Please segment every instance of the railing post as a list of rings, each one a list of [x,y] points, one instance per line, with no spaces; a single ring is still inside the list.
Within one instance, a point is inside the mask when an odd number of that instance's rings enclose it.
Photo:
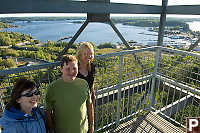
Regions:
[[[166,14],[167,10],[168,0],[162,0],[162,11],[160,17],[160,23],[159,28],[158,39],[157,44],[158,46],[162,46],[163,44],[164,30],[166,22]],[[154,90],[156,89],[155,87],[156,77],[158,66],[158,64],[160,60],[161,52],[160,48],[159,47],[156,51],[155,60],[154,70],[153,75],[151,87],[150,105],[150,107],[151,109],[155,102],[155,94],[153,93],[157,92]]]
[[[122,77],[123,63],[123,55],[120,55],[119,58],[119,70],[118,85],[118,97],[117,101],[118,99],[117,111],[117,115],[116,128],[119,124],[120,120],[120,111],[121,99],[121,95],[122,81]]]
[[[164,31],[166,23],[166,14],[167,10],[168,0],[162,0],[162,11],[160,17],[160,22],[158,35],[158,39],[157,44],[158,46],[162,46],[163,44]]]
[[[155,61],[153,74],[151,87],[150,102],[150,107],[151,109],[154,104],[155,102],[155,94],[156,90],[155,92],[156,86],[156,76],[158,68],[158,64],[160,60],[161,54],[161,48],[160,47],[156,49]]]

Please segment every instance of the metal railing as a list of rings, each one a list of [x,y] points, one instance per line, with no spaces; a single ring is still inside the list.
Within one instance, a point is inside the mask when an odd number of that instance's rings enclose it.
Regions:
[[[95,116],[95,131],[99,132],[112,131],[119,124],[139,116],[150,110],[154,111],[174,124],[185,127],[185,119],[190,116],[194,117],[200,115],[199,99],[200,91],[200,54],[165,48],[157,46],[158,47],[152,47],[136,50],[132,50],[108,54],[96,56],[94,62],[96,66],[95,73],[95,93],[96,97]],[[12,89],[15,80],[21,77],[26,77],[30,79],[35,80],[42,91],[43,97],[49,83],[60,77],[59,66],[59,62],[54,63],[49,63],[45,64],[12,69],[0,71],[0,91],[1,111],[3,111],[4,106],[9,98],[9,95]],[[143,68],[134,57],[136,54],[138,58],[143,65]],[[52,65],[56,66],[52,71],[47,70],[52,67]],[[41,105],[44,102],[42,96]]]

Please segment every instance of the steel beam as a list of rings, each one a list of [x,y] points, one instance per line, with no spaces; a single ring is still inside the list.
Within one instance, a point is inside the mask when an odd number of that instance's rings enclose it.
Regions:
[[[131,48],[127,41],[125,39],[119,31],[112,21],[109,19],[109,21],[108,21],[112,28],[121,40],[126,47],[130,50]]]
[[[161,6],[146,5],[134,4],[116,3],[96,2],[79,1],[55,0],[3,0],[5,1],[1,1],[0,8],[0,13],[110,13],[131,14],[159,14],[161,10]]]
[[[161,6],[153,5],[136,4],[122,3],[118,3],[100,2],[97,0],[95,2],[91,1],[87,2],[88,1],[80,1],[60,0],[2,0],[0,6],[0,14],[11,13],[111,13],[116,14],[114,13],[121,14],[161,14],[162,11]],[[166,13],[169,14],[173,14],[192,15],[200,15],[199,8],[200,10],[200,5],[177,5],[175,6],[168,6],[167,9]]]
[[[166,16],[167,8],[168,0],[162,0],[162,12],[160,16],[160,21],[159,28],[158,39],[157,44],[158,46],[162,46],[163,44],[164,30],[166,22]]]
[[[199,8],[200,10],[200,5],[179,5],[175,6],[168,6],[167,9],[167,14],[173,14],[188,15],[200,15]]]
[[[55,60],[60,60],[61,56],[67,53],[67,52],[70,47],[72,47],[72,46],[75,41],[86,27],[88,24],[89,23],[87,19],[84,23],[79,29],[69,42],[65,47],[60,53],[57,59]]]

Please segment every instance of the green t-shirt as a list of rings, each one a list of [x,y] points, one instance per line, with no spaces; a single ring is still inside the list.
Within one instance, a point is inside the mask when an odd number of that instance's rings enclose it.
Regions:
[[[64,82],[61,78],[51,83],[48,88],[45,99],[46,100],[46,104],[45,108],[48,110],[55,110],[55,119],[56,133],[87,133],[88,127],[87,110],[86,103],[87,101],[90,105],[92,103],[90,95],[90,93],[88,85],[86,81],[82,79],[76,78],[75,80],[69,83]]]

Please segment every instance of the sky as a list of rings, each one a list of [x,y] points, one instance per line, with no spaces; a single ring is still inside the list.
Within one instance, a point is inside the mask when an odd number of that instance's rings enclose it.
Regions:
[[[57,14],[59,13],[54,14],[50,13],[46,14],[42,13],[37,14],[33,13],[32,14],[28,13],[24,14],[0,14],[0,17],[26,17],[43,16],[86,16],[86,14],[82,15],[84,14],[67,14],[61,13]],[[162,5],[162,0],[110,0],[111,2],[120,3],[129,3],[138,4],[155,5]],[[168,5],[200,5],[200,0],[168,0]],[[183,15],[169,15],[169,17],[185,17],[200,18],[200,16],[196,15],[189,16]],[[132,15],[124,15],[117,14],[113,15],[110,16],[114,16],[141,16],[141,15],[142,14]],[[76,1],[87,1],[85,0],[73,0]],[[156,16],[160,16],[158,15],[153,15]],[[142,15],[143,16],[145,16],[146,15]]]

